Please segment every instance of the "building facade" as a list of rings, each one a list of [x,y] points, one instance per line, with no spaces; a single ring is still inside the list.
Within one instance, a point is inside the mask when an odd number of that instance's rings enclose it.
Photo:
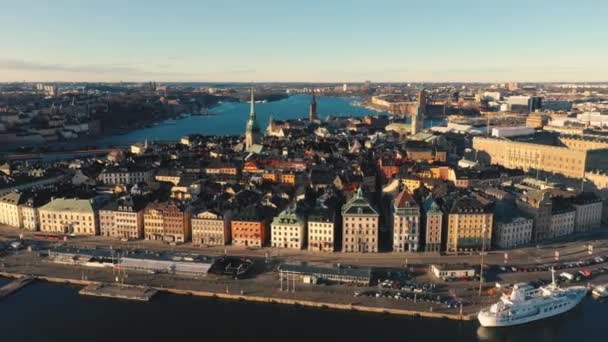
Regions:
[[[465,252],[491,249],[491,245],[493,221],[493,215],[492,211],[475,199],[470,197],[461,197],[455,200],[448,215],[446,252],[451,253]]]
[[[306,222],[296,211],[295,206],[289,206],[273,219],[271,226],[271,246],[277,248],[303,249],[305,247],[307,230],[306,229]]]
[[[148,204],[144,210],[144,235],[146,240],[159,240],[171,243],[182,243],[190,240],[191,236],[191,225],[190,211],[186,207],[170,202]]]
[[[308,231],[308,251],[329,252],[334,252],[337,246],[336,235],[336,216],[334,211],[326,208],[320,208],[314,211],[309,215],[307,227]]]
[[[212,210],[205,210],[192,217],[192,241],[194,245],[201,246],[219,246],[228,244],[231,238],[230,223],[229,219],[220,213]]]
[[[551,225],[552,201],[544,191],[528,191],[526,194],[521,196],[516,199],[516,204],[518,208],[532,217],[534,221],[532,237],[533,241],[541,241],[551,237]]]
[[[441,250],[442,242],[443,220],[444,215],[439,206],[431,197],[424,203],[425,213],[424,221],[425,225],[425,251],[430,252],[438,252]]]
[[[570,234],[574,233],[575,227],[575,222],[576,212],[573,208],[565,209],[556,209],[555,207],[552,213],[550,222],[551,224],[550,234],[549,238],[553,238],[570,235]]]
[[[0,197],[0,224],[7,225],[16,228],[22,228],[22,216],[20,211],[19,206],[23,200],[23,194],[15,192],[11,192]]]
[[[130,185],[139,183],[143,182],[148,183],[154,179],[153,174],[151,170],[147,170],[132,168],[128,168],[108,168],[104,170],[99,174],[97,178],[100,182],[104,184],[117,185]]]
[[[132,240],[144,238],[144,223],[143,206],[135,204],[132,201],[128,200],[114,203],[107,207],[99,210],[99,214],[100,236]]]
[[[99,232],[98,213],[91,200],[83,199],[56,198],[45,205],[39,208],[40,222],[40,231],[50,233],[80,235],[97,235]]]
[[[400,192],[393,202],[393,228],[392,230],[393,252],[414,252],[418,251],[420,242],[420,234],[421,230],[420,225],[420,207],[406,188]]]
[[[576,211],[575,220],[575,232],[582,232],[592,230],[600,227],[603,213],[603,204],[601,199],[592,193],[583,193],[572,199],[572,204]]]
[[[587,164],[588,151],[584,151],[571,149],[567,147],[563,147],[491,138],[475,137],[473,140],[473,148],[478,151],[486,153],[492,164],[496,164],[515,169],[522,169],[526,171],[533,169],[538,169],[547,172],[559,174],[570,177],[579,178],[584,177]]]
[[[270,228],[269,221],[262,208],[256,205],[251,205],[236,213],[231,223],[232,237],[232,244],[236,246],[252,247],[259,248],[267,244],[270,233]]]
[[[373,253],[378,252],[379,224],[379,216],[378,212],[369,202],[364,196],[361,188],[359,188],[354,197],[342,207],[342,226],[343,237],[342,248],[343,252]]]
[[[515,248],[524,245],[529,244],[532,240],[533,225],[534,221],[533,219],[521,217],[515,217],[511,220],[503,222],[497,222],[494,229],[493,238],[494,239],[493,244],[499,248],[504,249]]]

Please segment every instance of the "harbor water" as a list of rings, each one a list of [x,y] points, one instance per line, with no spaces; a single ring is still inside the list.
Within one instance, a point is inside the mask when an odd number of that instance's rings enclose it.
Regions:
[[[189,117],[176,119],[174,123],[160,122],[157,126],[138,129],[125,134],[102,137],[95,142],[100,145],[122,145],[147,140],[176,140],[185,135],[192,134],[215,135],[239,135],[243,134],[250,107],[249,103],[231,102],[225,102],[209,110],[210,116],[200,116],[194,115]],[[279,101],[264,103],[256,103],[257,122],[261,129],[265,130],[271,116],[276,120],[307,118],[310,99],[310,95],[293,95]],[[317,97],[317,107],[319,119],[323,120],[330,116],[348,116],[359,117],[378,114],[388,115],[388,112],[376,111],[355,105],[354,102],[362,100],[358,98],[332,97]],[[438,120],[434,122],[427,120],[424,126],[443,123]]]
[[[301,307],[231,301],[162,294],[150,302],[139,302],[80,296],[77,287],[41,282],[37,282],[0,301],[0,317],[3,341],[89,341],[170,341],[211,340],[235,341],[243,339],[269,341],[450,341],[458,342],[477,341],[557,342],[562,341],[604,341],[608,333],[608,327],[605,323],[608,316],[608,304],[595,301],[589,297],[576,309],[564,315],[526,325],[497,329],[480,328],[476,321],[464,322],[457,321],[314,309]]]

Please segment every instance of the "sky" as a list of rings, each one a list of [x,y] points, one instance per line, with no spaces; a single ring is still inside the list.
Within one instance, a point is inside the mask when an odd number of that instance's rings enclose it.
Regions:
[[[0,82],[19,81],[72,81],[113,82],[117,81],[278,82],[439,82],[527,82],[597,82],[608,81],[608,1],[604,0],[417,0],[191,0],[0,0]]]

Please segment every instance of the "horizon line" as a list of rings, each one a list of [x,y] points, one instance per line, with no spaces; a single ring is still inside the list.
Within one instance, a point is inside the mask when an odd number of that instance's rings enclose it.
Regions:
[[[22,80],[20,81],[0,81],[0,84],[23,83],[148,83],[152,82],[159,83],[222,83],[249,84],[270,84],[274,83],[299,84],[364,84],[368,81],[259,81],[255,82],[247,81],[167,81],[145,80],[95,81],[83,80],[64,81],[50,80],[43,81],[41,80]],[[570,83],[576,83],[599,84],[608,83],[608,80],[600,81],[570,81],[566,80],[556,81],[522,81],[518,80],[500,81],[370,81],[371,84],[441,84],[445,83],[472,84],[485,84],[508,83],[518,83],[522,84],[531,83],[549,84]]]

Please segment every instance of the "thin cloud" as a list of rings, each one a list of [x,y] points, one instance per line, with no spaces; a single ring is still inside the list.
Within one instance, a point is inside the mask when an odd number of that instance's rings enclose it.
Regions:
[[[19,71],[42,71],[74,73],[99,74],[117,74],[132,75],[181,76],[185,73],[174,72],[152,71],[143,68],[125,64],[93,64],[73,65],[53,63],[42,63],[17,60],[5,60],[0,60],[0,69]],[[169,66],[167,63],[165,67]]]

